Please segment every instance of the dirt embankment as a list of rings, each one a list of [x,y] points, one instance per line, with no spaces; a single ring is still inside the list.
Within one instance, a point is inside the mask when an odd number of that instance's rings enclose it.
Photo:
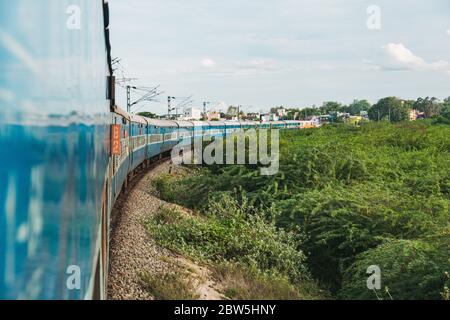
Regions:
[[[162,174],[185,169],[174,165],[168,160],[157,165],[151,170],[136,177],[128,190],[119,198],[112,215],[116,217],[111,235],[110,262],[110,272],[108,282],[108,298],[114,300],[152,300],[156,298],[154,292],[145,279],[151,278],[155,279],[162,278],[168,274],[182,274],[184,278],[190,278],[194,296],[202,300],[220,300],[224,297],[217,291],[217,285],[212,278],[209,270],[157,245],[145,228],[144,221],[155,215],[162,206],[174,206],[157,198],[151,188],[152,180]]]

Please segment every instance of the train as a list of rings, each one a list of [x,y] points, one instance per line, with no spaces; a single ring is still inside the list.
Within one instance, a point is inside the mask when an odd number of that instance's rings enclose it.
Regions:
[[[261,122],[217,121],[211,122],[163,120],[150,119],[126,112],[116,105],[114,78],[111,60],[111,46],[109,38],[109,3],[104,0],[17,0],[0,2],[0,276],[0,300],[20,299],[63,300],[106,299],[112,208],[134,172],[167,154],[176,146],[181,144],[190,145],[194,139],[207,135],[223,138],[235,130],[255,128],[298,129],[310,127],[313,123],[298,121]]]

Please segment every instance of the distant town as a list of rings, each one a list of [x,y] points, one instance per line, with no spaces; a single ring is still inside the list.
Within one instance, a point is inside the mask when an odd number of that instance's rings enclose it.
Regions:
[[[288,108],[281,106],[272,108],[269,112],[246,112],[242,106],[229,106],[226,111],[219,108],[212,108],[208,110],[205,102],[203,108],[193,106],[185,108],[183,112],[169,115],[159,116],[150,112],[140,112],[139,115],[145,116],[150,118],[167,119],[191,121],[253,121],[266,122],[277,121],[296,120],[312,122],[317,125],[337,123],[359,124],[365,121],[385,121],[389,122],[412,121],[428,118],[436,118],[440,117],[447,118],[446,114],[450,107],[450,97],[443,100],[433,97],[419,98],[416,100],[405,100],[394,97],[387,97],[379,100],[376,104],[372,105],[366,100],[354,100],[352,104],[346,105],[332,101],[323,103],[323,105],[319,107],[314,106],[305,108]]]

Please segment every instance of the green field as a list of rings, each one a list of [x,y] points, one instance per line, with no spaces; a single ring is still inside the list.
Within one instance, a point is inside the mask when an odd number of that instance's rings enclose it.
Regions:
[[[164,223],[171,215],[166,213],[162,220],[149,223],[149,228],[161,244],[217,267],[224,266],[259,279],[255,285],[279,283],[278,291],[263,291],[245,295],[239,288],[230,288],[237,298],[259,298],[265,294],[272,298],[318,299],[323,298],[352,299],[449,299],[450,245],[450,126],[423,122],[397,124],[368,123],[360,127],[340,125],[308,130],[282,132],[280,170],[276,176],[262,177],[258,168],[248,166],[216,166],[193,169],[192,174],[183,177],[163,176],[155,184],[162,198],[194,210],[199,214],[190,218],[172,214],[171,223]],[[367,267],[377,264],[381,268],[382,290],[375,292],[367,289]]]

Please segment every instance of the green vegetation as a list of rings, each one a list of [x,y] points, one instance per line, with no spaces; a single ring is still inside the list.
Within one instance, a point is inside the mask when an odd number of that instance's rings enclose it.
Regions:
[[[252,268],[247,266],[230,263],[225,263],[215,266],[215,277],[220,283],[223,288],[224,295],[231,299],[238,300],[290,300],[311,299],[318,298],[318,294],[312,295],[307,293],[308,288],[307,283],[303,283],[303,288],[299,288],[302,292],[301,294],[295,286],[291,285],[289,279],[278,275],[263,273],[256,268]],[[318,290],[310,286],[313,292]]]
[[[145,286],[157,300],[195,300],[199,298],[199,295],[196,291],[196,287],[194,279],[187,273],[176,269],[175,272],[158,274],[153,275],[149,274],[142,275],[142,281]]]
[[[446,272],[450,271],[450,126],[424,121],[413,123],[368,123],[361,127],[340,125],[300,131],[282,132],[280,170],[278,174],[268,177],[260,176],[258,168],[247,166],[213,166],[203,168],[191,176],[182,178],[165,176],[155,184],[164,199],[196,210],[202,214],[197,217],[183,219],[175,224],[149,225],[161,243],[206,260],[239,262],[265,273],[281,275],[300,291],[309,272],[336,297],[344,299],[377,299],[376,294],[366,288],[367,268],[372,265],[381,266],[383,291],[377,295],[384,299],[448,299],[449,278]]]
[[[370,119],[374,121],[378,121],[387,120],[393,122],[398,122],[405,121],[409,119],[409,110],[412,108],[409,104],[395,97],[388,97],[380,100],[373,107],[369,109],[368,113]]]
[[[208,202],[201,216],[191,216],[173,209],[161,208],[157,216],[148,220],[146,224],[149,230],[157,242],[163,246],[189,257],[195,260],[213,265],[217,274],[230,298],[262,299],[273,298],[271,299],[296,298],[311,299],[318,296],[320,292],[310,280],[310,276],[304,265],[305,256],[298,248],[300,241],[300,237],[277,229],[274,224],[266,222],[264,218],[257,210],[246,203],[245,198],[240,204],[228,194],[221,194],[218,198]],[[159,179],[158,185],[167,180],[167,176]],[[243,281],[235,281],[242,278]]]
[[[142,112],[138,113],[139,116],[148,117],[146,118],[154,119],[158,119],[159,117],[155,114],[151,112]]]
[[[422,98],[420,97],[416,100],[405,100],[395,97],[387,97],[379,100],[376,104],[372,105],[366,100],[355,100],[351,103],[347,105],[332,101],[325,102],[319,107],[314,106],[303,108],[287,108],[287,115],[283,116],[283,120],[306,119],[313,116],[330,115],[333,123],[349,122],[347,115],[358,116],[363,112],[368,114],[371,121],[380,121],[401,122],[409,119],[410,111],[415,110],[421,113],[421,117],[427,118],[440,119],[441,123],[450,123],[450,119],[448,116],[448,111],[450,107],[450,96],[442,101],[435,97],[428,97]],[[271,111],[275,114],[278,108],[273,108]]]

